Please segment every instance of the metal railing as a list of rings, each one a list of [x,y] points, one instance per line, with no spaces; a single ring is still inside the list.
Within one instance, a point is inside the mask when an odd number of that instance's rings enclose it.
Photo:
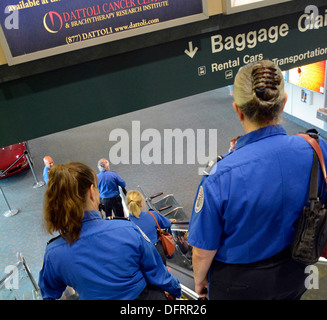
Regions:
[[[8,274],[4,278],[0,280],[0,300],[42,300],[40,290],[35,280],[30,271],[25,259],[19,251],[17,254],[17,264],[9,266]]]
[[[29,154],[27,150],[25,150],[22,155],[17,158],[6,170],[1,170],[0,173],[0,178],[5,176],[8,171],[23,157],[25,156],[28,162],[34,178],[35,182],[33,185],[33,189],[34,188],[42,187],[46,183],[43,181],[38,181],[37,177],[34,171],[33,167]],[[5,217],[10,217],[16,215],[19,211],[19,209],[12,209],[0,185],[0,191],[5,201],[8,208],[8,210],[4,214]]]

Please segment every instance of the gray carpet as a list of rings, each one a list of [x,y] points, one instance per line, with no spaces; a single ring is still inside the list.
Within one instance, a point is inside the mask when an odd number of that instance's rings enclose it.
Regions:
[[[218,137],[217,141],[218,155],[228,151],[230,139],[244,133],[232,106],[232,100],[227,87],[153,107],[62,132],[42,137],[29,141],[30,150],[34,161],[34,169],[38,179],[42,181],[43,155],[51,155],[56,163],[65,163],[70,160],[84,162],[96,170],[97,161],[103,157],[108,158],[109,150],[118,142],[109,142],[109,135],[112,130],[119,128],[127,131],[130,137],[129,145],[130,159],[132,159],[132,139],[131,135],[132,121],[140,121],[141,132],[151,128],[159,131],[161,138],[162,162],[164,158],[164,129],[192,129],[196,135],[198,129],[206,129],[206,133],[211,129],[217,129]],[[46,242],[51,236],[46,234],[42,228],[42,204],[45,187],[35,189],[31,187],[35,183],[31,170],[2,180],[0,184],[12,208],[21,209],[18,215],[7,218],[2,214],[9,209],[0,194],[0,280],[4,275],[5,266],[16,263],[16,252],[21,251],[26,260],[34,277],[38,280],[38,273],[42,265],[43,254]],[[150,195],[161,191],[165,194],[173,193],[178,202],[184,207],[186,213],[190,215],[197,187],[202,177],[198,174],[199,163],[188,164],[185,152],[187,149],[184,143],[184,159],[183,164],[160,164],[123,164],[111,165],[111,169],[119,173],[127,183],[127,190],[135,189],[139,184],[146,194]],[[290,135],[306,129],[301,126],[283,117],[283,124]],[[141,145],[141,150],[150,142],[144,141]]]

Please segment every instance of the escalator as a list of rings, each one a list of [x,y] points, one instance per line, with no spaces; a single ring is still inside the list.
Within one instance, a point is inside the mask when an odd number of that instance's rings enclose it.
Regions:
[[[148,197],[143,191],[139,185],[138,187],[142,193],[146,201],[148,208],[157,212],[169,219],[174,219],[177,221],[171,225],[171,230],[175,243],[175,251],[174,255],[166,260],[168,269],[174,277],[178,278],[182,286],[183,299],[192,300],[197,300],[198,296],[194,290],[194,280],[192,262],[192,246],[187,242],[189,219],[188,215],[185,212],[182,207],[175,198],[173,194],[169,194],[164,196],[162,192],[156,194]],[[162,196],[159,200],[155,200],[161,196]]]

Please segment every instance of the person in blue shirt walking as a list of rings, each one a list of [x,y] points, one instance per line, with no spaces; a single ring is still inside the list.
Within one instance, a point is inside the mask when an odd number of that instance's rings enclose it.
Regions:
[[[43,159],[45,165],[43,171],[43,178],[46,184],[48,184],[48,178],[50,169],[54,166],[54,162],[52,158],[49,156],[45,156]]]
[[[313,151],[310,145],[301,137],[294,135],[289,137],[280,122],[280,117],[283,111],[287,98],[284,88],[283,76],[279,68],[270,61],[264,60],[244,66],[239,70],[234,82],[234,108],[246,133],[238,139],[234,151],[217,158],[205,172],[197,192],[190,221],[188,241],[193,247],[193,266],[196,292],[202,297],[207,296],[212,299],[300,299],[305,290],[306,266],[292,260],[290,247],[295,224],[308,200],[310,176],[313,160]],[[321,174],[320,179],[320,196],[324,199],[326,184]],[[319,141],[324,157],[327,158],[327,144],[320,136]]]
[[[126,183],[116,172],[110,171],[109,161],[106,159],[100,159],[98,162],[98,168],[100,172],[97,174],[98,180],[98,187],[100,194],[101,204],[103,204],[106,217],[112,216],[112,210],[116,217],[124,217],[124,212],[123,208],[122,201],[119,190],[119,185],[126,196]]]
[[[174,278],[163,264],[159,254],[151,242],[135,224],[125,219],[119,219],[113,220],[103,219],[97,209],[99,205],[99,193],[96,174],[91,168],[81,163],[69,163],[55,166],[50,171],[48,188],[45,193],[44,204],[44,220],[47,231],[51,234],[58,232],[59,236],[52,239],[48,244],[45,252],[43,266],[39,274],[39,279],[38,283],[43,299],[59,299],[67,286],[71,287],[78,293],[81,300],[103,300],[166,299],[165,291],[175,297],[181,297],[181,286],[177,278]]]
[[[163,248],[161,243],[158,238],[157,229],[157,225],[152,215],[148,212],[142,211],[145,205],[145,200],[143,196],[138,190],[132,190],[127,193],[126,198],[126,203],[130,213],[129,218],[133,222],[141,228],[150,240],[155,246],[160,254],[164,264],[166,265],[166,255]],[[160,228],[165,229],[170,232],[171,223],[177,221],[174,219],[169,219],[154,211],[150,210],[155,217],[159,224]]]

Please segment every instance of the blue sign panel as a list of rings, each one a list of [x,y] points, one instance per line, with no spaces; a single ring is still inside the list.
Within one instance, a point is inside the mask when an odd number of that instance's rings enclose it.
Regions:
[[[3,0],[0,4],[0,21],[2,29],[2,39],[0,39],[9,63],[13,64],[85,47],[122,38],[166,28],[207,18],[205,1],[201,0],[91,0],[23,0],[13,4],[13,0]]]

